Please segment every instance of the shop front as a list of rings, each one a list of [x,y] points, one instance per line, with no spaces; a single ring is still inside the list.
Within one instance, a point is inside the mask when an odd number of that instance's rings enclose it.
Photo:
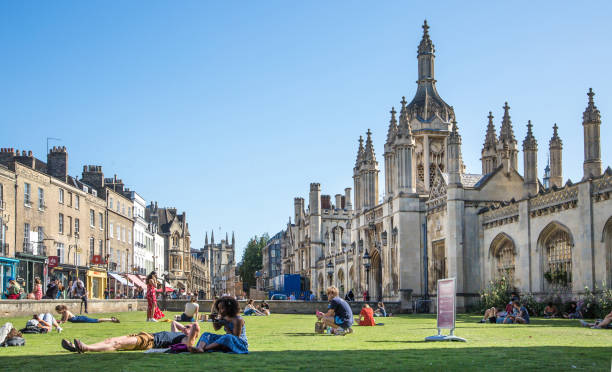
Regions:
[[[106,290],[107,278],[107,274],[104,268],[93,268],[87,271],[87,280],[86,284],[90,299],[91,298],[100,299],[105,299],[104,294]]]
[[[47,282],[47,260],[46,256],[42,256],[32,255],[20,252],[16,252],[16,257],[19,261],[16,278],[18,282],[23,284],[23,289],[25,293],[31,293],[34,285],[34,279],[39,278],[43,284]]]
[[[73,265],[69,265],[63,264],[60,266],[49,268],[49,278],[59,279],[61,286],[65,289],[61,291],[61,297],[65,299],[70,297],[69,293],[71,284],[78,278],[85,283],[88,269],[87,267],[81,266],[76,267]]]
[[[133,292],[134,285],[130,282],[129,282],[122,276],[119,273],[109,272],[109,298],[114,299],[129,298]]]
[[[17,270],[19,262],[19,260],[5,257],[0,257],[0,298],[2,298],[8,287],[10,279],[16,277]]]

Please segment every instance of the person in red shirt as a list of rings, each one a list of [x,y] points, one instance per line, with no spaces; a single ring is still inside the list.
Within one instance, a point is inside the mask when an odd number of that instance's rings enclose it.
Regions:
[[[364,304],[360,313],[359,318],[359,325],[362,326],[375,326],[376,324],[374,320],[374,314],[373,310],[368,304]]]

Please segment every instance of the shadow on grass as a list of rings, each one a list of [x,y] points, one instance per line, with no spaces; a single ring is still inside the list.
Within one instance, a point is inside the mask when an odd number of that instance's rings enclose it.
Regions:
[[[512,347],[469,347],[466,343],[456,344],[430,343],[430,348],[410,348],[390,350],[314,350],[254,351],[247,355],[224,354],[220,353],[204,354],[145,354],[140,352],[88,353],[80,355],[71,353],[39,356],[19,356],[3,355],[2,360],[2,369],[6,371],[26,370],[85,371],[95,370],[112,371],[168,371],[218,369],[291,371],[296,370],[415,370],[502,370],[506,371],[519,370],[536,370],[545,367],[549,370],[571,370],[606,371],[610,369],[610,347],[574,347],[562,346]]]

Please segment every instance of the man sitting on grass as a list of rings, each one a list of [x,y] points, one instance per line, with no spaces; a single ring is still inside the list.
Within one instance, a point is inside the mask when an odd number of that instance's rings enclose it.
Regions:
[[[344,335],[347,333],[352,333],[353,315],[351,308],[346,301],[339,297],[339,292],[337,288],[332,286],[326,289],[327,295],[330,300],[329,308],[326,314],[317,311],[316,315],[318,319],[323,321],[323,323],[333,329],[335,335]]]
[[[581,325],[585,327],[591,327],[589,328],[597,329],[612,328],[612,311],[608,314],[607,314],[603,320],[599,320],[594,323],[588,323],[583,320],[580,320]]]
[[[61,346],[68,351],[81,353],[88,352],[103,352],[123,350],[131,351],[163,348],[167,348],[176,344],[183,344],[190,345],[194,343],[199,334],[199,328],[196,323],[191,324],[184,326],[174,320],[171,325],[171,332],[164,331],[151,334],[146,332],[141,332],[137,334],[133,334],[105,339],[106,340],[96,343],[87,345],[78,339],[74,339],[74,344],[65,339],[62,340]]]

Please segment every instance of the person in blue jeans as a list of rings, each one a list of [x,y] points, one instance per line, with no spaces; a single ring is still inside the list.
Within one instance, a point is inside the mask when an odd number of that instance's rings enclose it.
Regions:
[[[71,322],[72,323],[93,323],[110,322],[117,323],[121,322],[116,318],[114,317],[108,318],[100,318],[98,319],[85,316],[76,316],[68,310],[65,305],[57,305],[55,309],[58,313],[62,315],[62,317],[59,323]]]

